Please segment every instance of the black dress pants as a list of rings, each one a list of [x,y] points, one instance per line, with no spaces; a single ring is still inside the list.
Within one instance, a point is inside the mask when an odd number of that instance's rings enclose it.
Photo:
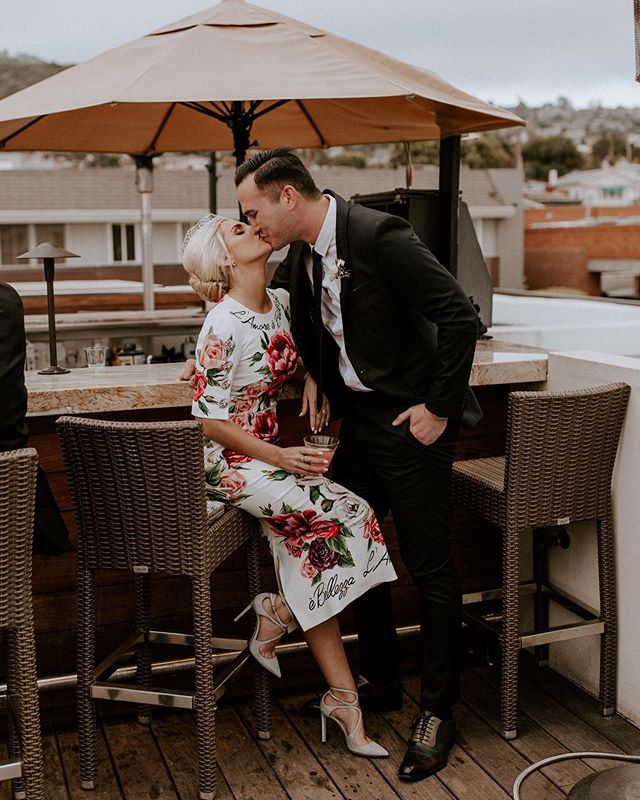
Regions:
[[[458,430],[457,423],[450,423],[436,443],[425,447],[410,433],[408,421],[395,428],[391,423],[409,404],[379,393],[349,391],[333,468],[333,478],[368,501],[381,525],[389,510],[393,514],[402,559],[418,591],[421,629],[421,708],[446,717],[459,697],[459,661],[462,612],[460,584],[451,549],[449,491],[454,448]],[[373,684],[383,684],[395,680],[398,662],[398,645],[391,605],[390,587],[387,583],[371,590],[354,602],[359,641],[362,673]]]

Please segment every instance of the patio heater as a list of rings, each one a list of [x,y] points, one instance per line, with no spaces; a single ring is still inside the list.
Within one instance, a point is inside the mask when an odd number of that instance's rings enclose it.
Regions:
[[[80,256],[46,242],[38,244],[34,249],[15,257],[19,259],[42,259],[44,264],[44,271],[47,288],[48,327],[50,355],[50,366],[38,372],[39,374],[52,375],[68,373],[70,370],[57,366],[57,351],[55,317],[55,306],[53,286],[54,278],[54,264],[56,259],[65,258],[76,258]]]

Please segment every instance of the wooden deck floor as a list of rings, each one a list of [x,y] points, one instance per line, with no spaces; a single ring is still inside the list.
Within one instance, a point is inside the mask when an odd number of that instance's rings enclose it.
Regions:
[[[405,696],[403,711],[368,718],[368,731],[392,753],[389,759],[370,761],[349,756],[337,729],[331,730],[328,744],[321,745],[318,725],[297,713],[305,694],[290,692],[275,699],[273,738],[266,742],[255,741],[251,705],[244,702],[225,705],[218,713],[219,800],[479,800],[505,800],[510,797],[513,780],[530,762],[565,751],[580,750],[640,753],[640,730],[618,717],[604,719],[598,714],[596,702],[549,669],[535,670],[525,667],[521,682],[519,739],[507,744],[498,734],[497,671],[488,668],[468,669],[463,674],[463,702],[457,706],[458,740],[445,771],[417,784],[402,784],[395,777],[404,749],[404,741],[416,710],[418,679],[404,676]],[[159,711],[149,729],[138,725],[131,717],[101,719],[99,787],[91,793],[80,790],[77,760],[77,737],[72,725],[46,714],[44,740],[47,777],[46,800],[143,800],[196,800],[195,728],[190,713]],[[575,783],[593,770],[614,767],[614,762],[574,761],[554,765],[531,777],[523,788],[523,800],[556,800],[565,797]],[[0,785],[0,800],[11,797],[7,783]]]

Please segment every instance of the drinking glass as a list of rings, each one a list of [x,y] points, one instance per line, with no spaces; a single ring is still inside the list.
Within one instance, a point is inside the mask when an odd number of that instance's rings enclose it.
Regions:
[[[338,438],[326,435],[311,435],[304,437],[304,446],[319,451],[323,451],[330,465],[339,442]]]
[[[107,346],[95,345],[84,348],[88,368],[90,369],[106,367]]]

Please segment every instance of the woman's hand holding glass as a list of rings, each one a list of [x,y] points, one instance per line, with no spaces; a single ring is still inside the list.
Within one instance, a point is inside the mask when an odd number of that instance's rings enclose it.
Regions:
[[[322,475],[327,471],[329,464],[329,459],[324,451],[302,446],[289,447],[279,448],[280,452],[278,456],[277,467],[291,473],[302,475]]]
[[[313,377],[308,372],[305,377],[302,400],[302,407],[299,416],[303,417],[308,411],[311,430],[315,433],[319,433],[323,427],[329,426],[330,410],[329,400],[323,394],[323,402],[320,410],[317,409],[317,384]]]

